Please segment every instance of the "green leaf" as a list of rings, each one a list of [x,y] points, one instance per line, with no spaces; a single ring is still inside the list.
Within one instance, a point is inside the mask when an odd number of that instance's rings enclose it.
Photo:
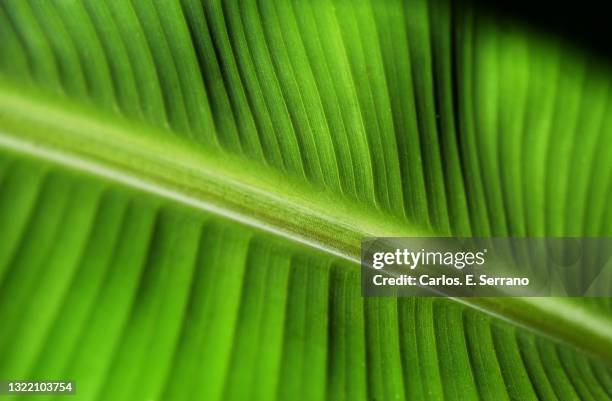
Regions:
[[[480,399],[488,400],[612,399],[612,318],[609,299],[509,298],[497,299],[363,298],[360,291],[359,246],[363,236],[471,235],[498,236],[612,236],[611,193],[612,102],[608,95],[612,74],[607,64],[553,37],[467,6],[435,1],[199,1],[0,0],[0,379],[75,379],[78,400],[300,399],[397,400]]]

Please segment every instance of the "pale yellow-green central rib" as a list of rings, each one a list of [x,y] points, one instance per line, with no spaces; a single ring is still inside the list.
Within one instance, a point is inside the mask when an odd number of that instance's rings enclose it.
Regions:
[[[184,204],[232,219],[285,237],[359,263],[361,238],[368,236],[432,236],[431,232],[377,211],[369,211],[362,206],[299,182],[271,170],[220,151],[214,152],[194,145],[171,133],[106,116],[73,104],[53,101],[38,94],[34,96],[0,81],[0,147],[48,160]],[[605,314],[568,299],[548,298],[466,298],[457,300],[483,311],[612,360],[612,321]]]

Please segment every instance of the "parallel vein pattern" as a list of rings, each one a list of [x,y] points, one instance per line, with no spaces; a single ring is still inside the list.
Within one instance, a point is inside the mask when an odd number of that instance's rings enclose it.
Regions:
[[[0,73],[150,124],[165,127],[212,148],[219,147],[260,162],[299,178],[445,234],[478,235],[611,235],[612,225],[610,217],[612,163],[606,153],[612,146],[612,102],[609,98],[610,75],[607,66],[553,38],[537,35],[511,21],[473,12],[469,4],[440,1],[299,1],[173,0],[164,2],[72,0],[68,1],[4,0],[0,4]]]
[[[68,378],[76,380],[78,400],[320,400],[523,400],[554,399],[611,400],[612,368],[603,362],[447,300],[431,298],[363,298],[360,292],[358,267],[254,230],[55,166],[6,153],[1,158],[0,204],[13,206],[0,208],[1,239],[0,260],[0,321],[4,322],[0,337],[0,377],[39,378]],[[31,399],[51,399],[38,395]]]
[[[226,152],[287,174],[287,182],[304,181],[316,189],[385,213],[387,217],[444,235],[545,236],[612,236],[612,121],[611,74],[608,65],[561,42],[455,1],[397,0],[128,0],[0,0],[0,79],[29,93],[43,92],[63,105],[66,99],[99,110],[109,123],[130,120],[144,132],[155,126],[212,151]],[[447,300],[361,298],[358,267],[306,247],[91,176],[2,149],[0,166],[0,378],[74,378],[80,400],[462,400],[607,400],[612,398],[612,370],[610,363]],[[583,301],[609,307],[610,299]]]

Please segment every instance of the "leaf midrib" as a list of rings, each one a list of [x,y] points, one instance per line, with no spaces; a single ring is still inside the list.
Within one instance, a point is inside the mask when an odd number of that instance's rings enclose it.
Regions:
[[[130,122],[114,116],[110,117],[83,106],[19,88],[0,80],[0,147],[48,160],[128,186],[273,233],[359,264],[361,238],[385,236],[387,237],[434,236],[431,231],[378,211],[367,210],[360,205],[281,174],[273,170],[219,150],[213,151],[196,145],[169,131]],[[464,298],[455,300],[487,313],[547,336],[568,343],[612,361],[612,322],[602,313],[570,299],[554,298]]]

